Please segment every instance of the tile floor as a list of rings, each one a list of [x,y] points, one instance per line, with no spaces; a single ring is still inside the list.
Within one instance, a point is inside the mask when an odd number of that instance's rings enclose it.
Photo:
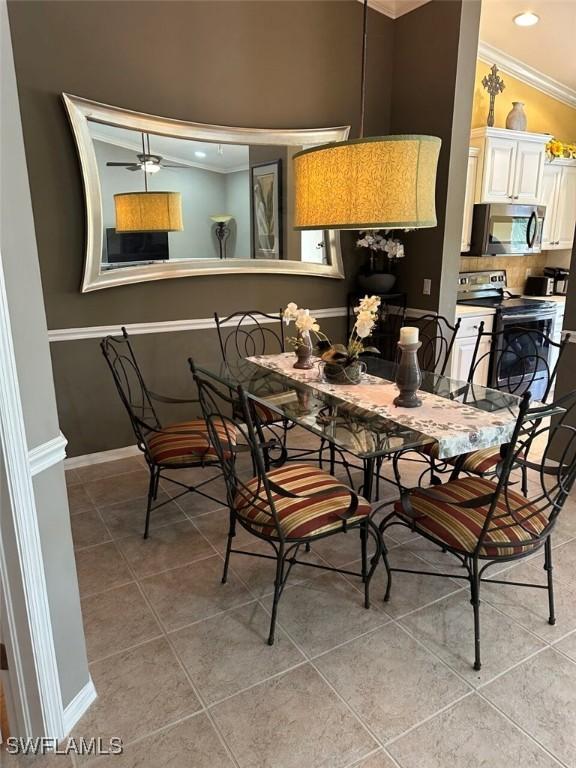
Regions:
[[[272,562],[234,555],[228,584],[220,584],[228,512],[192,495],[170,504],[153,517],[150,540],[141,539],[147,478],[140,459],[130,459],[68,472],[71,517],[90,667],[100,697],[76,729],[76,735],[124,738],[124,755],[87,761],[105,768],[389,768],[544,768],[576,766],[576,498],[567,504],[557,530],[555,551],[558,621],[554,628],[546,623],[546,593],[484,584],[482,609],[484,666],[479,674],[472,669],[472,613],[467,592],[458,581],[395,573],[391,602],[383,604],[384,574],[380,566],[373,580],[371,611],[364,610],[360,580],[306,568],[295,569],[281,601],[276,646],[266,646],[273,577]],[[396,564],[445,567],[450,558],[398,528],[389,539],[390,558]],[[357,567],[359,540],[353,533],[319,543],[308,556],[316,562]],[[541,556],[503,570],[504,579],[543,579]],[[54,757],[31,762],[41,768],[65,768],[70,758]],[[243,531],[238,538],[239,547],[251,546],[250,536]],[[191,482],[199,471],[188,471]]]

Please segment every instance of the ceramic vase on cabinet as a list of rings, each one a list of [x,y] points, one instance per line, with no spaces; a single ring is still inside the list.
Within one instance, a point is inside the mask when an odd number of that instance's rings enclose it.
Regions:
[[[526,131],[527,127],[527,117],[524,111],[524,103],[516,101],[512,102],[513,106],[506,119],[506,128],[511,130]]]

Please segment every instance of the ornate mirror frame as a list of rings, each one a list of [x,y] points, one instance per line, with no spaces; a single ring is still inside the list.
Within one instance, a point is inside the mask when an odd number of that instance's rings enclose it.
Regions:
[[[223,274],[257,274],[266,273],[307,275],[342,279],[344,275],[339,233],[332,230],[328,231],[327,251],[330,256],[330,264],[326,265],[287,260],[257,260],[257,267],[252,259],[237,259],[226,261],[207,259],[182,259],[171,262],[114,269],[108,272],[100,270],[103,242],[103,213],[101,191],[96,156],[88,124],[89,120],[147,133],[204,141],[253,145],[271,145],[306,146],[346,140],[350,130],[349,126],[296,130],[240,128],[203,124],[159,117],[112,106],[64,93],[62,95],[74,136],[81,166],[86,208],[86,252],[82,288],[82,293],[127,284],[171,278]]]

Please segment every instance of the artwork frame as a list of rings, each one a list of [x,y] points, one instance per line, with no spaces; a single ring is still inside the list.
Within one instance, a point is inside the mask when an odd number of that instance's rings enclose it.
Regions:
[[[282,163],[281,158],[273,161],[254,165],[250,167],[251,203],[251,229],[252,259],[283,260],[282,207]]]

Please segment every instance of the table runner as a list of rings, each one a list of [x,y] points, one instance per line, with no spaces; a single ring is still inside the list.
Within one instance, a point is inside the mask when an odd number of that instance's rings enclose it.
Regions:
[[[438,459],[446,459],[484,448],[495,447],[508,442],[512,435],[518,414],[518,407],[506,407],[494,412],[486,411],[424,391],[418,391],[423,405],[417,408],[402,408],[394,405],[393,401],[398,393],[396,385],[390,381],[366,373],[359,385],[332,384],[321,380],[319,365],[309,370],[293,369],[295,358],[293,353],[247,357],[248,361],[295,381],[306,384],[313,390],[334,396],[349,404],[356,406],[424,434],[438,443]]]

